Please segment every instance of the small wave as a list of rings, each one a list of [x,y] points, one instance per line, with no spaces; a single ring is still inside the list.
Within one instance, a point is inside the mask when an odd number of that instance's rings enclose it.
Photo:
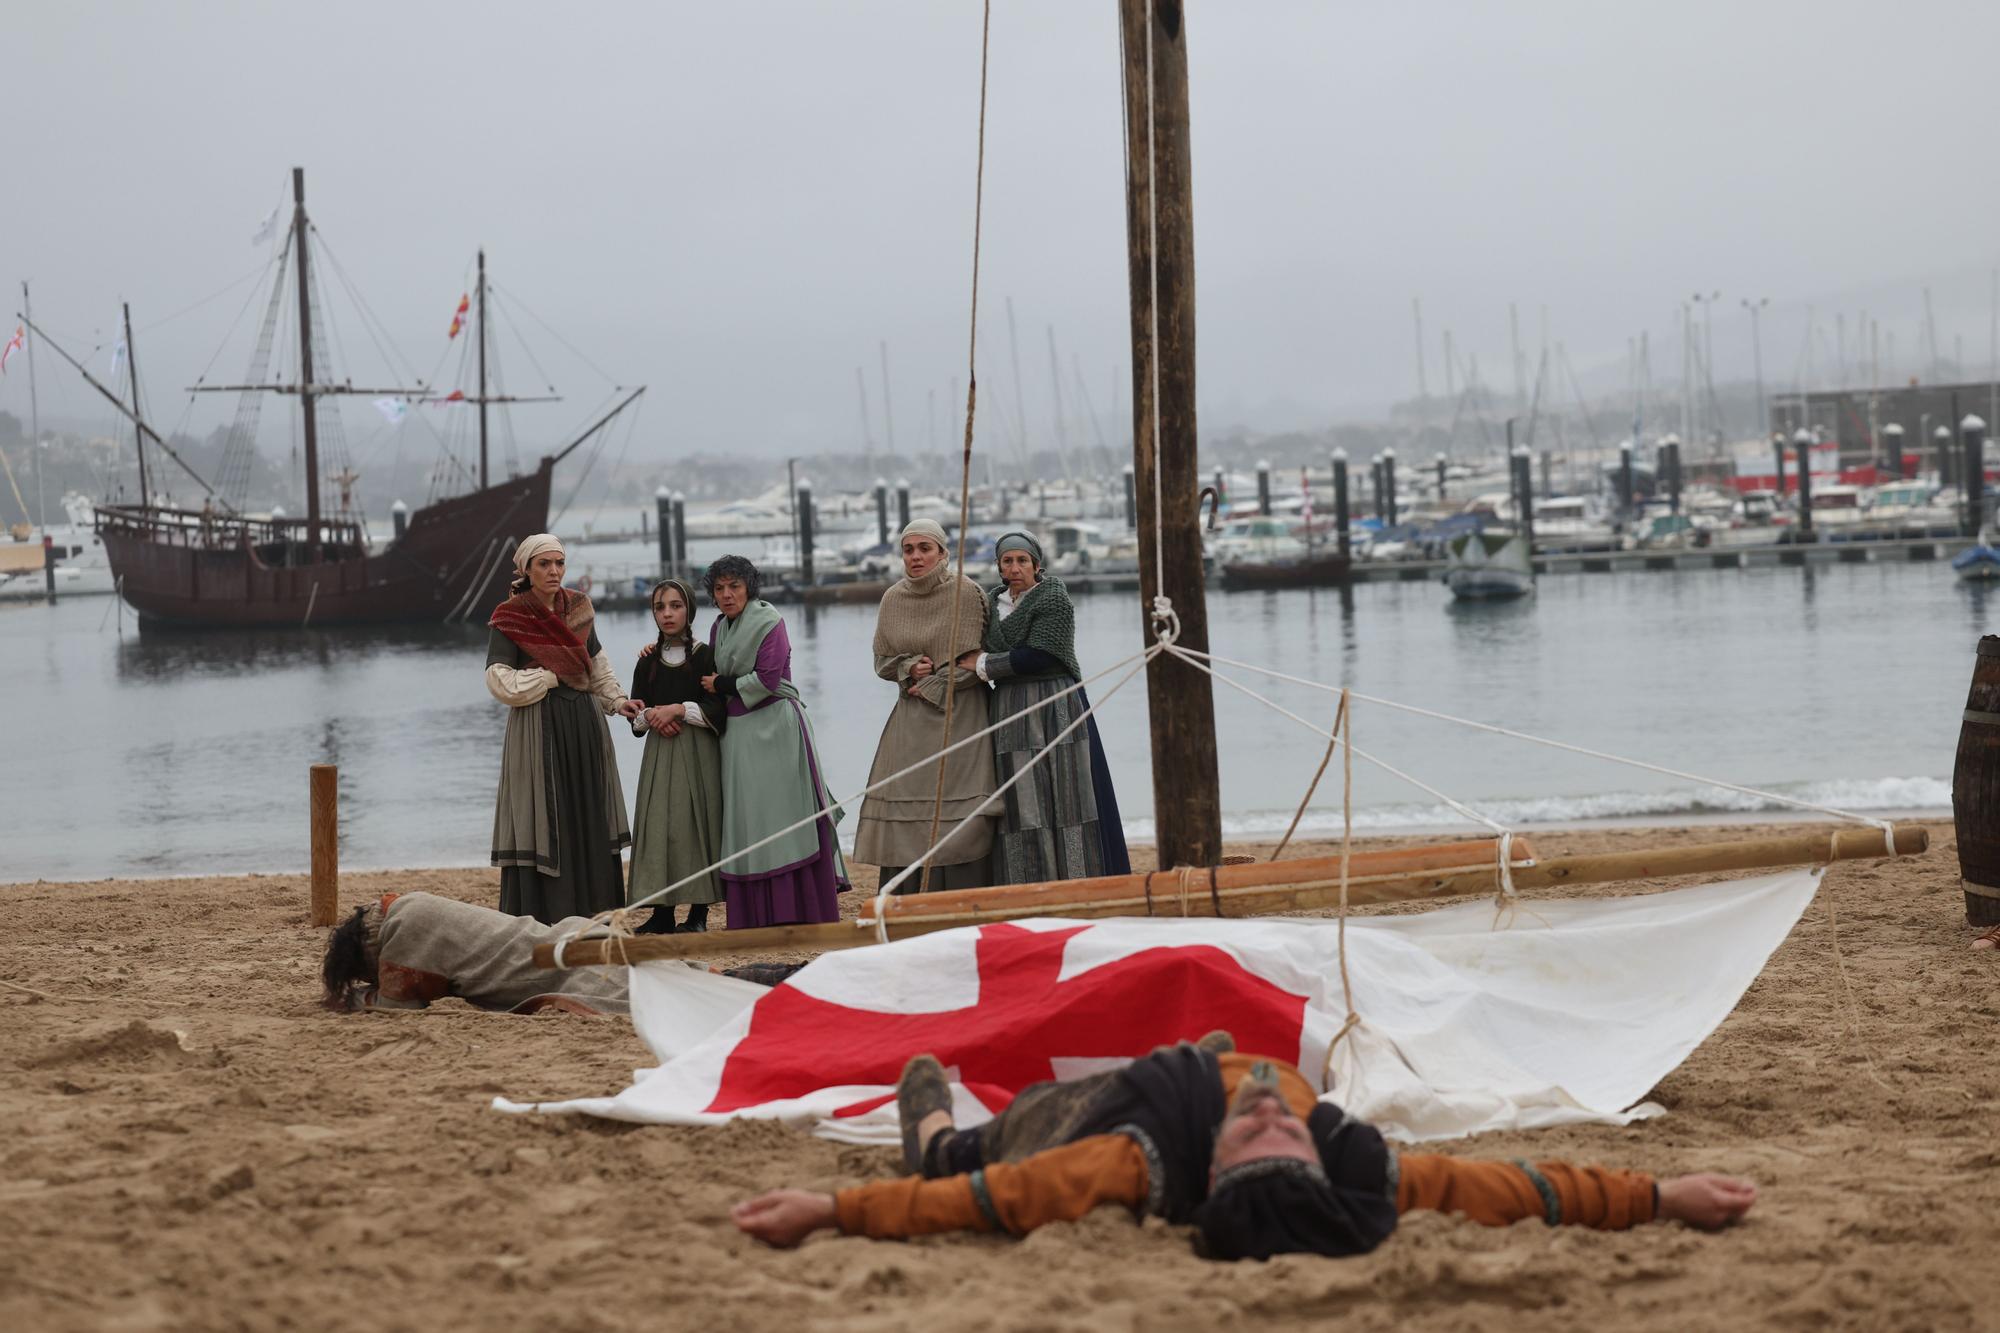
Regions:
[[[1468,806],[1507,826],[1563,825],[1653,817],[1807,813],[1778,801],[1712,787],[1644,791],[1466,801]],[[1879,779],[1845,779],[1773,785],[1773,793],[1837,810],[1874,813],[1948,810],[1951,805],[1950,779],[1930,777],[1894,777]],[[1466,819],[1446,806],[1431,804],[1391,804],[1356,808],[1353,821],[1356,829],[1373,831],[1466,826]],[[1223,831],[1227,837],[1251,838],[1281,835],[1291,822],[1292,811],[1266,810],[1224,814]],[[1299,832],[1319,836],[1338,832],[1342,821],[1338,808],[1329,809],[1320,804],[1305,813]],[[1128,840],[1151,841],[1156,833],[1150,817],[1124,821]]]

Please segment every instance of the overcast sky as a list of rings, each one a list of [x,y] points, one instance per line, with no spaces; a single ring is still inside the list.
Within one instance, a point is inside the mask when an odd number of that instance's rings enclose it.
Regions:
[[[794,452],[859,444],[855,368],[865,367],[877,440],[884,436],[877,343],[888,341],[897,446],[941,440],[952,379],[963,393],[981,13],[973,0],[833,3],[115,3],[69,0],[11,8],[0,65],[9,111],[0,186],[0,279],[33,281],[36,316],[55,333],[97,342],[130,299],[153,416],[177,423],[186,386],[221,349],[218,374],[242,374],[255,315],[224,339],[247,285],[160,325],[257,267],[251,235],[304,165],[311,216],[408,361],[429,373],[481,243],[499,284],[618,380],[653,386],[636,452],[660,457],[717,448]],[[1623,383],[1628,337],[1649,329],[1655,379],[1677,376],[1676,309],[1693,291],[1721,291],[1713,334],[1720,371],[1750,370],[1745,297],[1769,297],[1764,364],[1775,385],[1795,377],[1811,303],[1831,344],[1835,314],[1871,310],[1913,370],[1927,283],[1935,289],[1940,345],[1985,368],[2000,188],[1989,162],[1993,95],[1958,60],[2000,42],[2000,10],[1972,4],[1327,4],[1194,0],[1189,15],[1203,426],[1309,427],[1374,410],[1415,389],[1411,297],[1423,298],[1433,393],[1443,387],[1442,330],[1509,389],[1507,303],[1518,302],[1531,357],[1543,317],[1594,381]],[[1108,431],[1112,393],[1129,405],[1117,32],[1114,0],[998,0],[993,18],[980,359],[984,399],[1013,407],[1004,301],[1014,300],[1029,418],[1048,421],[1050,324],[1074,409],[1073,354]],[[602,396],[606,384],[530,324],[530,345],[570,401],[516,419],[525,437],[557,434]],[[356,380],[389,374],[341,297],[335,312]],[[81,412],[85,396],[47,355],[37,365],[51,410]],[[27,414],[22,375],[0,380],[0,409]],[[509,388],[539,387],[508,340]],[[205,400],[188,424],[213,426],[229,405]]]

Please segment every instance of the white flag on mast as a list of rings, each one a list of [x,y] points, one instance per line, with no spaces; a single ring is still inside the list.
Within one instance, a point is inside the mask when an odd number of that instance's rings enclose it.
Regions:
[[[282,206],[274,206],[253,235],[252,241],[253,245],[265,243],[274,237],[277,222]]]
[[[399,425],[409,411],[409,405],[406,400],[390,397],[373,399],[373,404],[391,425]]]

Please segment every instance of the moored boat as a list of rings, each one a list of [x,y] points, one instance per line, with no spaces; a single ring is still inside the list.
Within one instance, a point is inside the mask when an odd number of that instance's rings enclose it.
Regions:
[[[1446,542],[1446,567],[1442,579],[1455,598],[1463,600],[1500,600],[1520,597],[1534,592],[1534,574],[1526,535],[1517,531],[1483,531],[1458,533]]]

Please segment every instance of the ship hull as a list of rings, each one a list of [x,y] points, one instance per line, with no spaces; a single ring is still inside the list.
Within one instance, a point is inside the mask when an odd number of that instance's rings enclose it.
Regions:
[[[314,562],[302,545],[304,525],[296,521],[246,523],[181,514],[108,506],[99,510],[99,527],[114,579],[124,599],[139,615],[141,628],[254,628],[443,622],[459,616],[484,615],[506,595],[513,550],[522,538],[547,528],[552,468],[547,460],[533,473],[416,510],[403,537],[370,551],[358,541],[337,544]]]
[[[1272,590],[1276,589],[1338,587],[1347,583],[1350,576],[1350,560],[1335,553],[1292,560],[1261,561],[1245,560],[1225,563],[1222,570],[1222,586],[1228,590]]]

